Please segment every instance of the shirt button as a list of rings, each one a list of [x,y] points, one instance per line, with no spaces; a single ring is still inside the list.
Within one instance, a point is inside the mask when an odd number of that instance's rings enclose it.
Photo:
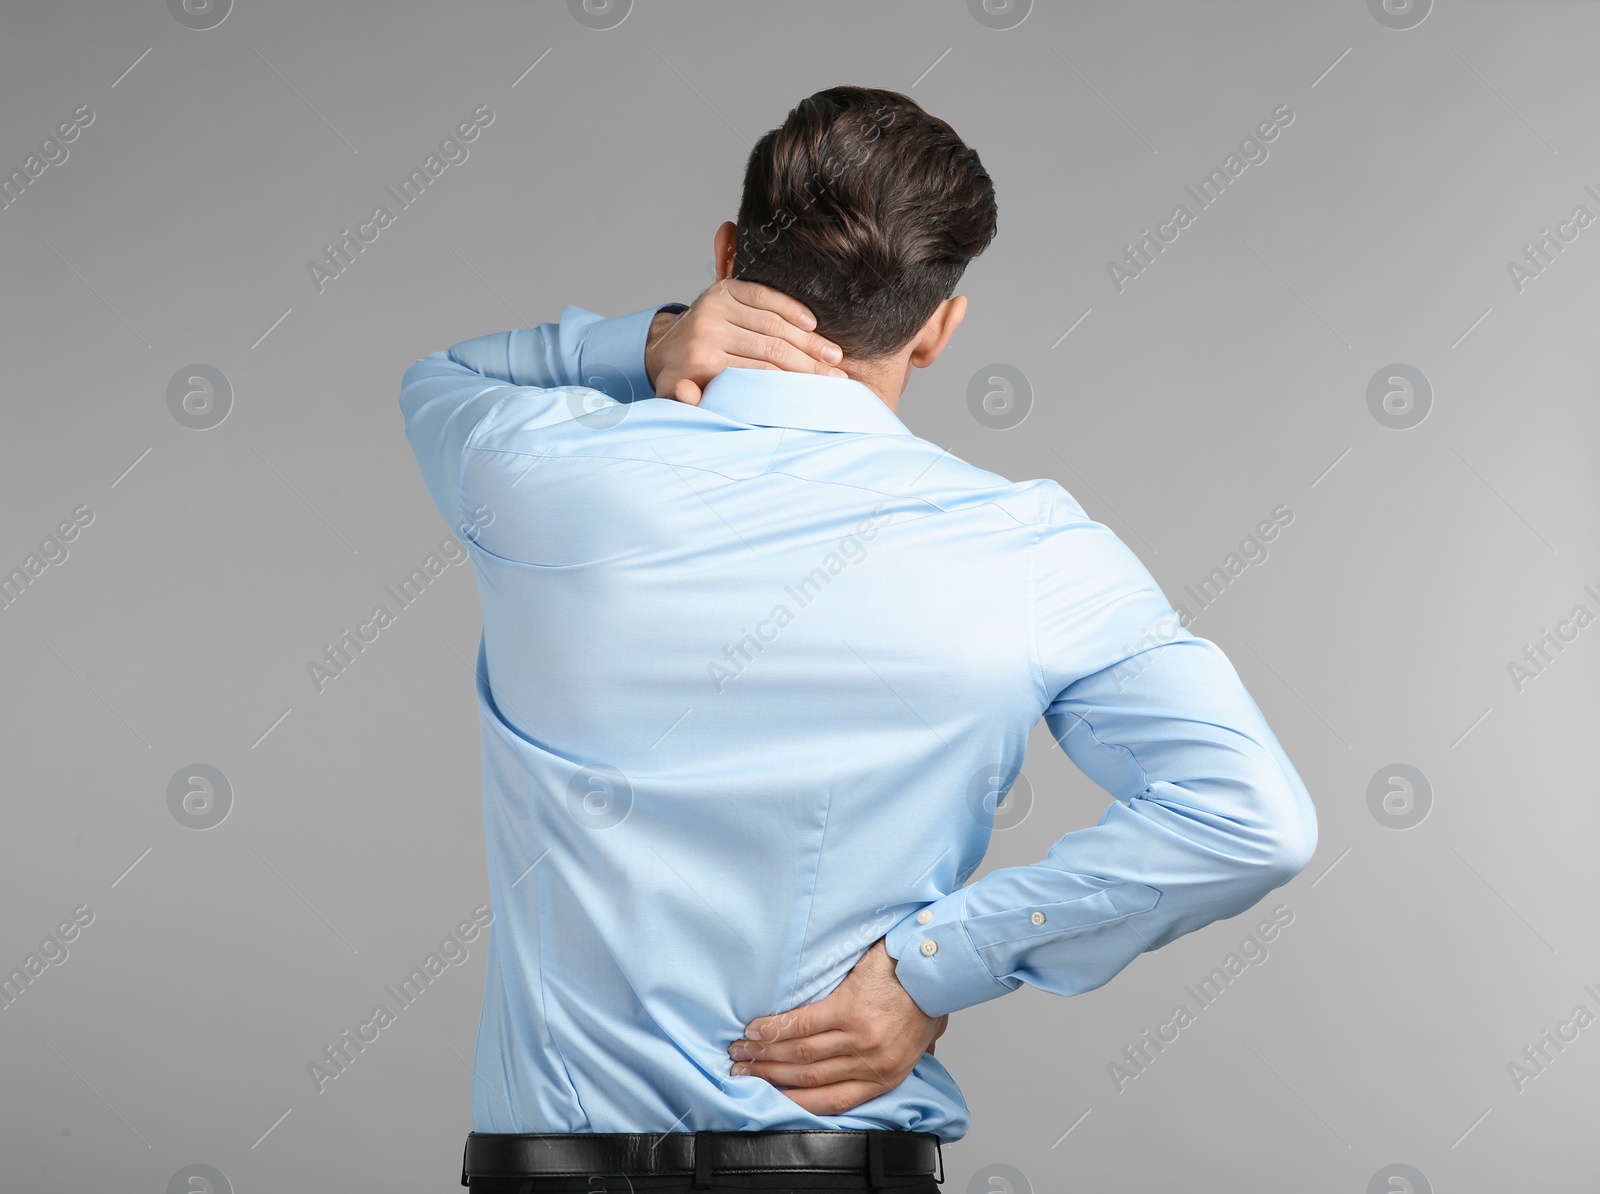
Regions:
[[[931,921],[932,917],[932,912],[924,908],[917,916],[917,923],[925,925]]]
[[[930,939],[923,942],[920,948],[921,953],[925,956],[932,956],[938,951],[938,946],[936,942]]]
[[[1042,912],[1036,911],[1031,914],[1031,920],[1034,925],[1039,925],[1044,923],[1046,918]]]

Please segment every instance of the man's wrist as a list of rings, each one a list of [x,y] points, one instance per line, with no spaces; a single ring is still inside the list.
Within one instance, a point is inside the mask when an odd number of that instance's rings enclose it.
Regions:
[[[653,393],[655,392],[656,378],[661,366],[661,351],[659,346],[662,339],[681,317],[682,310],[670,310],[663,308],[653,317],[647,334],[644,358],[644,365],[646,377]],[[672,307],[681,307],[681,304],[671,304]]]
[[[961,888],[904,917],[883,934],[884,951],[895,960],[895,978],[924,1014],[934,1018],[1012,992],[1020,980],[1001,981],[990,972],[962,923],[968,888]]]

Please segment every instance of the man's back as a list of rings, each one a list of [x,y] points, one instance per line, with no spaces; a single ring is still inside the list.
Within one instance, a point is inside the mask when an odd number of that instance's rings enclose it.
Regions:
[[[960,1138],[969,1119],[951,1075],[929,1054],[900,1086],[840,1116],[815,1117],[761,1078],[729,1076],[726,1048],[749,1020],[823,998],[885,933],[907,989],[930,1016],[1004,994],[1024,981],[1064,995],[1099,986],[1141,951],[1250,904],[1302,866],[1315,832],[1303,786],[1219,650],[1185,632],[1140,562],[1052,481],[1011,484],[913,436],[872,391],[854,380],[741,368],[718,374],[698,407],[660,399],[613,406],[589,390],[551,388],[621,368],[639,315],[608,321],[568,307],[559,325],[472,340],[414,365],[401,395],[413,444],[441,513],[467,529],[484,609],[478,687],[483,715],[486,826],[495,921],[474,1086],[474,1128],[481,1132],[645,1132],[889,1126]],[[1017,772],[1031,727],[1045,714],[1070,757],[1117,797],[1099,826],[1066,836],[1039,865],[1007,869],[963,889],[989,843],[996,795]]]

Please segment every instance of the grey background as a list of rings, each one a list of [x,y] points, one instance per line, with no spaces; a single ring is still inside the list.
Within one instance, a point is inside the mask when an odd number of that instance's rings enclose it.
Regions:
[[[947,1190],[1388,1190],[1401,1163],[1413,1190],[1575,1189],[1595,1178],[1600,1026],[1589,1026],[1519,1091],[1507,1065],[1579,1005],[1600,1012],[1593,749],[1600,626],[1587,628],[1519,691],[1506,665],[1597,591],[1594,324],[1600,225],[1583,232],[1519,291],[1506,266],[1600,187],[1599,5],[1440,3],[1408,30],[1364,2],[1039,4],[1015,28],[962,2],[637,4],[614,28],[593,29],[561,3],[354,4],[243,0],[214,28],[190,29],[160,2],[7,5],[0,17],[0,173],[15,169],[82,104],[95,118],[0,218],[5,376],[0,569],[10,572],[78,505],[94,520],[0,617],[7,831],[0,840],[0,970],[16,968],[75,906],[94,921],[0,1016],[0,1145],[5,1189],[163,1191],[206,1163],[235,1190],[456,1189],[484,958],[480,943],[319,1095],[305,1067],[487,898],[470,664],[480,627],[469,569],[454,568],[319,695],[305,666],[446,535],[403,440],[397,383],[412,359],[476,334],[555,319],[567,302],[612,315],[695,295],[709,283],[712,231],[735,211],[748,146],[805,94],[843,81],[905,90],[977,148],[999,188],[1000,238],[967,272],[970,314],[942,359],[912,381],[901,411],[915,432],[1006,476],[1054,476],[1141,555],[1176,604],[1279,504],[1295,518],[1192,627],[1227,650],[1316,798],[1322,843],[1308,870],[1253,911],[1140,958],[1105,988],[1067,1001],[1029,989],[956,1015],[938,1053],[965,1088],[975,1127],[947,1152]],[[1039,729],[1026,765],[1034,806],[996,839],[985,869],[1038,859],[1062,832],[1096,821],[1106,801]],[[305,268],[482,103],[496,118],[453,166],[320,294]],[[1270,951],[1120,1092],[1107,1068],[1279,903],[1294,914]],[[1119,294],[1106,268],[1280,104],[1296,117],[1230,188]],[[168,810],[168,780],[194,762],[217,767],[234,790],[228,817],[201,833]],[[201,432],[171,415],[168,383],[194,362],[220,369],[234,392],[226,420]],[[1395,430],[1368,410],[1368,381],[1397,362],[1426,375],[1434,402],[1420,425]],[[988,427],[968,410],[967,385],[998,362],[1026,377],[1032,408],[1016,428]],[[1368,805],[1399,763],[1425,775],[1433,803],[1422,823],[1400,831]]]

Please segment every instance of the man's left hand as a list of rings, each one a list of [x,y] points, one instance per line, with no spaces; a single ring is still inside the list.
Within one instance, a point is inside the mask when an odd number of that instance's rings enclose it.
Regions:
[[[746,1025],[747,1037],[731,1044],[728,1054],[749,1073],[776,1084],[789,1099],[817,1115],[839,1115],[897,1086],[907,1078],[924,1053],[933,1054],[935,1041],[946,1029],[949,1015],[926,1016],[899,983],[881,937],[861,958],[837,988],[822,1000],[776,1015],[757,1018]]]

